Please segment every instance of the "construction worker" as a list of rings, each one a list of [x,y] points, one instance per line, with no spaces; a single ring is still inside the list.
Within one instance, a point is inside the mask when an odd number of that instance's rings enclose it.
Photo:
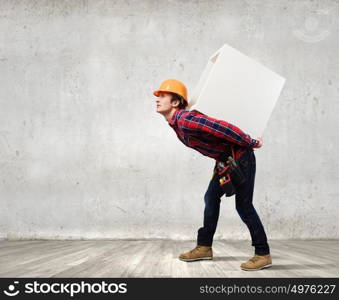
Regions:
[[[253,257],[239,266],[244,270],[258,270],[272,266],[272,261],[265,231],[260,219],[252,203],[255,178],[256,164],[254,149],[262,147],[263,142],[262,137],[254,139],[237,127],[225,121],[216,119],[206,115],[197,110],[188,111],[187,89],[183,83],[174,79],[168,79],[161,83],[160,88],[152,93],[156,96],[157,112],[163,115],[168,123],[173,129],[181,142],[204,155],[218,160],[233,146],[235,158],[238,162],[246,178],[246,182],[237,188],[235,196],[236,209],[241,219],[247,226],[251,235],[252,245],[255,249]],[[219,182],[215,165],[204,199],[205,205],[203,227],[198,229],[196,248],[178,256],[181,261],[193,261],[207,259],[213,259],[212,243],[219,216],[221,198],[224,194]]]

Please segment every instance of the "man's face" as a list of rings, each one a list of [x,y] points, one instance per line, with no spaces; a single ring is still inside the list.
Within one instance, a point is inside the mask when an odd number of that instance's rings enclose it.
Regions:
[[[158,97],[156,97],[156,102],[157,112],[162,114],[166,113],[170,111],[174,105],[177,105],[176,101],[175,101],[171,103],[171,99],[172,97],[170,93],[166,92],[160,92]]]

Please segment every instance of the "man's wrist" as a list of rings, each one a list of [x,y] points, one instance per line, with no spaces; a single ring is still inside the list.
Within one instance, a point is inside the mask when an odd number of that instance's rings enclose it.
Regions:
[[[257,148],[259,145],[260,141],[255,139],[251,139],[254,141],[256,142],[254,142],[252,147],[255,148]]]

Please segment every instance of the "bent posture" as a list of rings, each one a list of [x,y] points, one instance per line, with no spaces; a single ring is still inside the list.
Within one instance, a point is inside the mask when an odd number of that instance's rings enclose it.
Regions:
[[[152,92],[156,96],[157,112],[163,115],[181,142],[204,155],[217,160],[222,159],[233,145],[235,158],[238,162],[246,178],[245,183],[238,187],[235,195],[236,209],[241,219],[247,226],[251,235],[252,245],[255,249],[254,256],[239,266],[244,270],[258,270],[271,266],[272,261],[265,231],[260,219],[252,203],[255,179],[256,161],[253,149],[262,147],[262,138],[254,139],[237,127],[225,121],[210,117],[197,110],[187,111],[187,91],[185,85],[178,80],[170,79],[164,81],[158,90]],[[205,205],[203,227],[198,229],[197,244],[195,248],[178,256],[182,261],[192,261],[213,258],[212,243],[219,216],[220,202],[224,192],[219,182],[215,164],[211,179],[204,197]]]

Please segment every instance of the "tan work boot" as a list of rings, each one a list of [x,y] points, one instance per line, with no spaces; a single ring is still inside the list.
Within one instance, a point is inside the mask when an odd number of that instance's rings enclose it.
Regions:
[[[179,258],[180,260],[187,261],[204,260],[208,260],[213,259],[213,253],[212,248],[211,246],[207,246],[197,245],[195,248],[187,252],[180,255]]]
[[[246,262],[241,264],[241,266],[240,266],[242,270],[250,271],[254,270],[258,270],[272,266],[272,259],[270,254],[264,255],[259,255],[255,254],[253,257]]]

